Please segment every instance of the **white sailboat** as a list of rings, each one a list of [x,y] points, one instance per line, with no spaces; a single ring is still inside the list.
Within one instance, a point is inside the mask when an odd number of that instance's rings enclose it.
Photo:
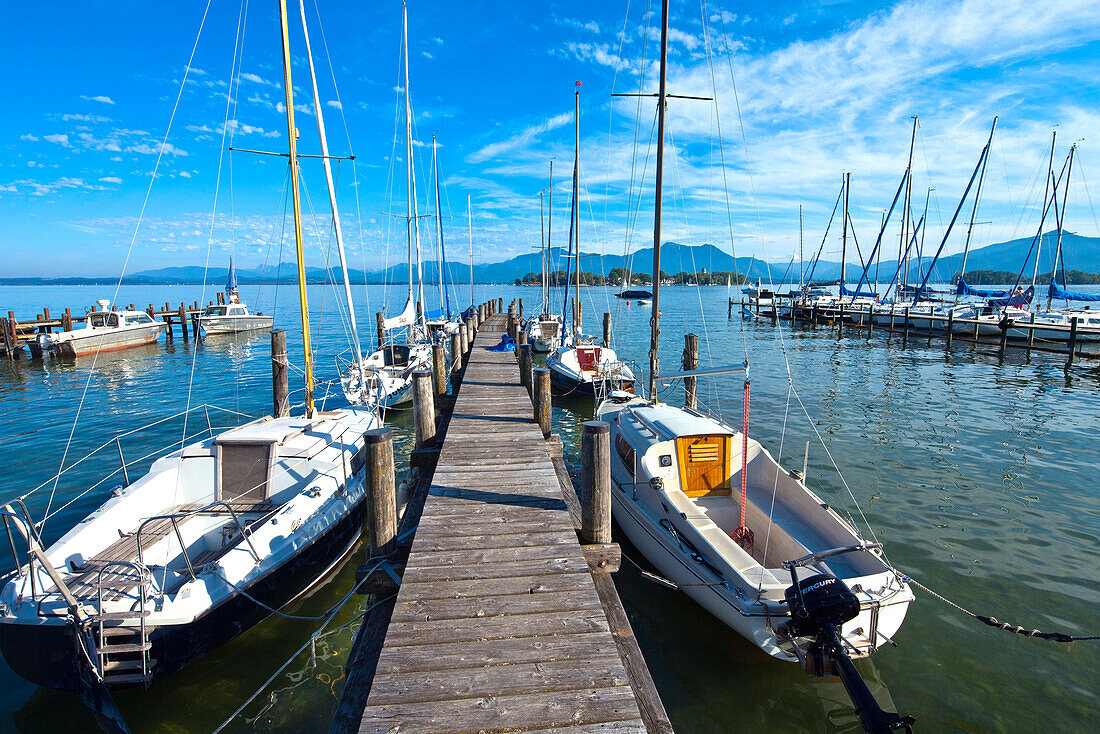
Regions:
[[[552,313],[550,303],[549,266],[549,239],[543,207],[544,194],[540,191],[540,215],[541,233],[540,252],[541,276],[541,303],[538,312],[527,320],[526,329],[529,342],[535,352],[551,352],[560,347],[564,329],[561,316]],[[550,220],[552,228],[552,206],[553,162],[550,162]]]
[[[399,315],[382,320],[382,333],[399,332],[379,345],[377,350],[343,369],[341,379],[342,392],[350,403],[388,407],[410,401],[413,372],[431,367],[432,347],[423,309],[423,284],[417,203],[415,192],[415,172],[413,164],[412,114],[409,87],[407,9],[403,3],[404,96],[405,100],[407,197],[406,227],[408,256],[408,292],[405,305]],[[416,265],[414,278],[413,261],[415,256]]]
[[[608,346],[598,344],[593,337],[583,334],[581,327],[580,299],[579,204],[579,89],[575,89],[575,154],[571,227],[573,232],[574,266],[576,273],[572,328],[571,333],[563,339],[561,345],[547,356],[546,365],[549,370],[552,384],[565,394],[601,398],[613,391],[633,392],[635,378],[629,365],[619,359],[616,352]]]
[[[892,638],[900,626],[913,596],[904,577],[887,563],[877,543],[865,542],[857,530],[811,491],[794,472],[786,472],[761,444],[727,423],[698,411],[657,401],[660,282],[654,280],[648,398],[615,392],[597,407],[597,418],[610,424],[612,513],[623,533],[658,571],[711,613],[768,654],[784,660],[806,662],[821,654],[824,636],[858,656],[867,655]],[[661,217],[664,157],[668,0],[664,2],[658,105],[653,273],[660,273]],[[664,376],[668,378],[748,369],[720,368]],[[826,620],[821,613],[825,606],[838,613]],[[745,404],[747,413],[749,380],[745,381]]]
[[[126,730],[105,689],[148,684],[173,672],[244,631],[305,592],[350,552],[358,539],[367,502],[360,448],[366,432],[381,425],[375,410],[363,407],[323,412],[315,409],[302,236],[298,162],[286,1],[280,0],[284,82],[305,368],[304,415],[267,416],[180,447],[156,459],[146,475],[106,493],[103,503],[48,548],[22,502],[7,504],[0,511],[12,541],[17,567],[0,591],[0,650],[15,673],[46,687],[75,690],[119,731]]]
[[[446,257],[446,251],[443,234],[443,226],[440,202],[440,185],[438,165],[438,147],[435,135],[433,135],[432,156],[432,164],[435,194],[436,224],[437,241],[436,250],[438,267],[439,309],[426,313],[426,324],[433,339],[445,342],[446,338],[457,333],[461,325],[458,314],[451,312],[449,275]]]

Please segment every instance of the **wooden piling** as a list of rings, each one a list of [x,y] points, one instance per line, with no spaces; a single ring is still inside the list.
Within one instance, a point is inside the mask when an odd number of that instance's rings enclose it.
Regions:
[[[953,335],[954,311],[949,309],[946,326],[947,332],[946,330],[945,342],[946,340],[945,348],[949,349],[951,346]]]
[[[582,425],[580,498],[581,506],[581,541],[587,544],[611,544],[611,494],[609,424],[602,421],[588,421]]]
[[[544,437],[549,437],[551,430],[551,408],[550,375],[549,368],[537,368],[533,370],[534,392],[534,417],[543,432]]]
[[[867,316],[868,338],[872,337],[874,325],[874,316],[875,316],[873,303],[868,305]]]
[[[1033,346],[1036,315],[1034,311],[1033,311],[1030,316],[1027,345],[1029,352]]]
[[[368,517],[369,543],[369,556],[373,558],[391,555],[396,547],[397,514],[395,472],[392,431],[384,428],[370,430],[364,434],[364,447],[367,471],[367,483],[370,494],[370,501]]]
[[[445,354],[445,349],[442,343],[436,343],[432,345],[432,377],[433,391],[435,396],[439,396],[446,393],[447,379],[447,374]]]
[[[729,299],[728,300],[728,309],[727,316],[728,318],[732,318],[732,310],[734,302],[732,298],[731,298]]]
[[[910,307],[906,306],[904,310],[903,337],[903,344],[907,343],[907,339],[909,331],[910,321]]]
[[[455,333],[450,336],[450,364],[448,371],[453,372],[459,370],[461,365],[463,351],[462,344],[462,335],[465,329],[461,327]]]
[[[520,382],[528,391],[529,395],[531,394],[532,378],[532,349],[529,343],[520,344],[517,351],[519,366]]]
[[[376,312],[376,336],[378,349],[382,349],[385,342],[385,337],[384,316],[383,312]]]
[[[610,347],[611,331],[611,318],[610,313],[604,312],[603,317],[603,347],[607,348]]]
[[[64,313],[62,317],[62,331],[69,331],[73,330],[72,316],[69,308],[66,308]]]
[[[413,373],[413,397],[415,432],[415,449],[423,449],[434,441],[436,430],[434,408],[434,402],[432,394],[431,372],[427,370],[418,370]]]
[[[523,299],[519,298],[517,301],[517,313],[519,321],[522,323],[524,315],[524,306]]]
[[[273,416],[282,417],[289,415],[289,398],[288,365],[285,330],[275,329],[271,333],[272,384],[273,388]]]
[[[520,328],[517,333],[517,339],[516,354],[517,362],[519,359],[519,352],[520,348],[529,345],[529,337],[526,331]]]
[[[178,311],[178,316],[180,324],[180,329],[184,343],[189,341],[187,318],[187,310],[185,304],[181,301]]]
[[[497,300],[497,313],[499,313],[503,311],[503,299],[504,298],[500,297]]]
[[[1076,349],[1077,342],[1078,320],[1077,316],[1071,317],[1067,360],[1066,363],[1066,367],[1069,367],[1073,365]]]
[[[698,335],[694,333],[689,333],[684,336],[685,342],[683,353],[683,367],[685,371],[698,369]],[[693,376],[684,376],[685,406],[689,408],[695,408],[697,396],[697,378]]]
[[[842,336],[843,330],[845,311],[845,307],[842,299],[839,304],[838,328],[838,332],[837,334],[838,338]]]
[[[46,321],[51,321],[50,315],[49,308],[44,307],[43,320]],[[51,333],[52,329],[47,325],[43,325],[40,329],[40,332]]]

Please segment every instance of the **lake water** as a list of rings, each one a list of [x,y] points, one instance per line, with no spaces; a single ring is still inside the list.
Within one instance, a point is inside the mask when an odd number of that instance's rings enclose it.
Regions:
[[[1027,627],[1080,635],[1100,633],[1100,494],[1095,477],[1100,460],[1100,365],[1087,360],[1065,371],[1063,356],[1009,349],[1001,359],[988,347],[884,334],[795,325],[728,318],[726,288],[663,288],[662,368],[675,370],[686,331],[700,333],[702,366],[751,362],[750,432],[789,467],[800,466],[808,440],[808,484],[833,505],[858,515],[823,447],[824,443],[894,565],[967,609]],[[2,495],[5,502],[50,479],[60,466],[71,433],[66,466],[116,435],[205,402],[254,417],[271,411],[268,335],[257,335],[174,342],[78,360],[0,363],[0,437],[5,448]],[[918,731],[1012,732],[1093,730],[1100,711],[1095,671],[1100,669],[1100,642],[1064,645],[991,630],[918,590],[896,642],[858,665],[883,703],[918,717]],[[774,731],[848,732],[860,729],[838,681],[808,679],[798,667],[766,657],[682,595],[651,583],[626,562],[616,581],[671,720],[679,732]],[[319,623],[273,618],[150,689],[117,692],[116,700],[135,732],[206,732],[220,724],[307,640]],[[353,625],[317,642],[314,656],[302,654],[232,722],[229,731],[318,731],[326,728],[342,688]],[[93,720],[73,694],[34,688],[0,663],[0,729],[28,732],[96,731]],[[647,365],[649,308],[621,304],[602,288],[583,289],[585,323],[596,333],[604,310],[613,313],[614,344],[622,357]],[[346,325],[333,290],[315,286],[309,289],[318,377],[335,378],[334,357],[347,348]],[[84,287],[2,287],[0,309],[22,315],[88,305],[111,289]],[[245,288],[244,298],[288,331],[290,356],[300,364],[297,297],[293,286]],[[701,402],[740,426],[743,375],[732,374],[699,382]],[[113,448],[64,475],[52,500],[54,510],[118,467]],[[322,588],[287,611],[302,615],[320,614],[352,588],[358,554]],[[138,304],[206,300],[200,286],[124,287],[118,300]],[[575,463],[580,423],[592,416],[590,402],[557,400],[553,421]],[[121,442],[129,461],[179,441],[185,427],[178,419]],[[101,502],[116,478],[66,507],[48,520],[45,540],[57,538]],[[359,320],[372,334],[375,311],[386,301],[392,314],[404,302],[400,289],[358,286]],[[523,297],[531,313],[538,289],[478,286],[475,299]],[[411,416],[400,410],[388,415],[403,455],[409,448]],[[330,625],[351,622],[370,600],[357,596]],[[40,518],[50,496],[49,485],[28,502]],[[201,411],[190,418],[188,436],[207,427]],[[229,413],[210,412],[215,426],[236,420]],[[806,408],[787,395],[789,383]]]

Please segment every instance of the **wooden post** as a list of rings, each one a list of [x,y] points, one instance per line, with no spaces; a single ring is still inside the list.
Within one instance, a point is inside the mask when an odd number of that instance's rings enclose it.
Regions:
[[[1028,338],[1027,345],[1029,352],[1033,345],[1036,314],[1033,310],[1030,317],[1030,327],[1028,331]]]
[[[1001,330],[999,349],[999,353],[1002,357],[1006,347],[1009,321],[1007,315],[1003,315],[999,323],[1000,332]]]
[[[869,338],[872,336],[874,324],[874,303],[868,305],[867,315],[868,337]]]
[[[904,310],[903,339],[903,344],[907,342],[910,320],[910,307],[906,306]]]
[[[432,395],[431,372],[427,370],[418,370],[413,373],[413,393],[415,436],[415,449],[423,449],[434,440],[436,431],[433,396]]]
[[[550,375],[549,368],[537,368],[533,370],[534,390],[534,417],[542,430],[544,437],[548,438],[551,430],[551,408]]]
[[[216,297],[217,303],[219,305],[225,305],[224,293],[220,291],[216,293]]]
[[[462,335],[464,330],[461,326],[455,333],[450,336],[450,359],[451,363],[447,370],[453,372],[460,368],[463,353],[462,344]]]
[[[842,335],[843,331],[843,327],[845,314],[845,307],[842,299],[839,304],[838,329],[838,338]]]
[[[447,374],[445,354],[445,349],[442,343],[436,343],[432,345],[432,369],[433,387],[434,395],[438,396],[446,393],[447,379]]]
[[[892,332],[894,329],[895,323],[895,315],[896,309],[894,304],[891,304],[890,311],[890,322],[889,327]]]
[[[66,308],[64,313],[62,317],[62,331],[69,331],[73,330],[72,318],[70,309]]]
[[[727,316],[728,318],[732,318],[733,299],[731,298],[729,299],[728,300],[728,311]]]
[[[288,365],[286,341],[286,332],[282,329],[275,329],[271,333],[272,384],[273,388],[273,416],[282,417],[289,415],[289,398]]]
[[[197,341],[200,337],[200,327],[199,325],[197,303],[196,307],[190,315],[193,336]]]
[[[517,314],[520,322],[522,323],[524,315],[524,306],[523,299],[519,298],[517,302],[518,309],[517,310]]]
[[[456,357],[464,364],[466,355],[472,342],[472,319],[467,319],[460,327],[459,331],[460,339],[460,352]]]
[[[685,336],[685,344],[683,352],[683,367],[685,371],[698,369],[698,334],[688,332]],[[693,376],[684,376],[685,406],[689,408],[696,408],[697,389],[697,378]]]
[[[611,318],[609,313],[604,312],[603,317],[603,347],[607,348],[610,347],[611,327]]]
[[[601,421],[588,421],[582,425],[580,498],[581,508],[581,541],[586,544],[611,544],[611,494],[609,424]]]
[[[189,341],[186,307],[182,301],[178,310],[178,314],[182,336],[185,343]]]
[[[518,353],[520,380],[521,385],[527,389],[530,395],[532,391],[532,349],[530,344],[524,343],[519,346]]]
[[[503,299],[502,297],[498,297],[497,302],[497,312],[499,313],[503,311]]]
[[[521,347],[528,346],[529,342],[529,338],[527,332],[524,330],[520,329],[517,334],[516,358],[519,360],[519,351]]]
[[[1078,323],[1078,316],[1073,316],[1070,323],[1069,348],[1066,365],[1067,368],[1073,365],[1076,350]]]
[[[811,325],[815,324],[817,320],[817,304],[815,303],[811,305],[810,316],[810,321]]]
[[[975,313],[974,320],[974,328],[973,339],[976,345],[979,338],[979,331],[980,321],[977,313]]]
[[[49,308],[44,307],[44,321],[51,321],[50,315]],[[52,331],[51,327],[45,325],[39,330],[47,333],[51,333]]]
[[[953,330],[954,314],[953,310],[949,310],[946,327],[947,331],[946,336],[946,343],[945,348],[950,348],[951,346],[953,335]]]
[[[383,347],[385,340],[384,315],[382,312],[376,312],[376,334],[378,349]]]
[[[368,521],[370,558],[389,556],[396,548],[397,518],[395,472],[392,431],[385,428],[369,430],[364,435],[364,447],[367,471],[367,484],[370,494]]]

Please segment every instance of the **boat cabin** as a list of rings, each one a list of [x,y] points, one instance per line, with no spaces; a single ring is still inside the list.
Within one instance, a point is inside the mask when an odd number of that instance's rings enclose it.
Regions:
[[[248,315],[247,309],[244,305],[237,303],[232,303],[225,305],[220,305],[208,306],[204,313],[204,316],[241,316]]]

